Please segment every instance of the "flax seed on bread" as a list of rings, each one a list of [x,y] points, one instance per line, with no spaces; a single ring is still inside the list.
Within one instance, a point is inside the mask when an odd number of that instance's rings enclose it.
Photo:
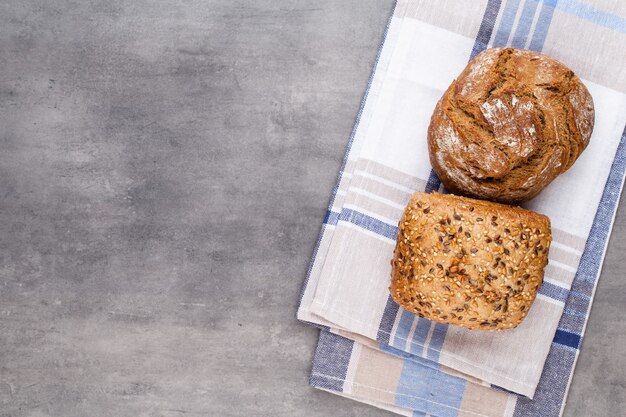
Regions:
[[[551,238],[550,220],[545,216],[525,209],[451,195],[435,193],[415,193],[410,200],[400,221],[392,265],[390,293],[395,301],[410,312],[434,321],[462,326],[472,329],[501,330],[515,328],[528,313],[543,279]]]

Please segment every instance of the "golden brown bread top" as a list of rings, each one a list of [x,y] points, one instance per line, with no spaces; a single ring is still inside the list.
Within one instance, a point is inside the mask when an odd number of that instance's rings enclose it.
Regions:
[[[433,168],[448,190],[457,194],[503,202],[523,202],[534,197],[557,176],[570,168],[588,144],[594,126],[594,108],[591,96],[581,81],[569,68],[544,54],[513,48],[493,48],[485,51],[475,57],[448,89],[438,103],[432,116],[428,132],[430,158]]]
[[[513,207],[451,195],[432,193],[415,193],[410,200],[400,221],[392,266],[390,293],[395,301],[410,312],[434,321],[453,324],[473,329],[508,329],[516,327],[526,315],[542,282],[551,240],[550,221],[546,216],[517,207]]]

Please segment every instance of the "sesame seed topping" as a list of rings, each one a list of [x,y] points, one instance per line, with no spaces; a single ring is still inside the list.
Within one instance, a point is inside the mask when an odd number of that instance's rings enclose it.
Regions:
[[[470,200],[450,195],[418,193],[420,199],[413,197],[398,226],[398,238],[391,265],[393,273],[390,291],[394,299],[410,311],[433,320],[474,328],[480,327],[487,330],[498,330],[515,327],[527,312],[541,283],[551,239],[549,232],[544,234],[535,224],[532,215],[526,218],[528,224],[520,223],[516,214],[509,217],[509,211],[503,211],[496,216],[486,201],[474,206],[464,203]]]

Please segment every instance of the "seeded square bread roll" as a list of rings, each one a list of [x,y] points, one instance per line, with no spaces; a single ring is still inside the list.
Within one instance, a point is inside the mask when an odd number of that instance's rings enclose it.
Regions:
[[[526,316],[542,283],[551,239],[550,219],[546,216],[521,208],[446,194],[417,192],[412,196],[399,223],[398,235],[393,259],[390,292],[396,303],[413,313],[436,322],[447,323],[474,329],[497,330],[515,328]]]

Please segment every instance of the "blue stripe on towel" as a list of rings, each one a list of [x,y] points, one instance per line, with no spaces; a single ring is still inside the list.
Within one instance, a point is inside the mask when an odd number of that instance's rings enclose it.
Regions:
[[[569,290],[544,281],[539,290],[539,294],[540,294],[558,301],[565,302],[569,294]]]
[[[538,2],[537,0],[527,0],[524,4],[521,16],[519,20],[518,25],[511,43],[511,46],[515,48],[524,48],[533,20],[537,8]]]
[[[515,17],[519,6],[519,0],[507,0],[502,14],[496,34],[493,41],[493,47],[503,47],[507,45],[508,41],[512,28],[514,24]]]
[[[416,327],[412,340],[410,349],[410,353],[421,356],[423,351],[427,336],[431,326],[432,322],[426,318],[418,317],[418,321]]]
[[[386,223],[378,219],[351,209],[346,209],[344,208],[339,216],[339,220],[349,222],[362,228],[394,241],[396,240],[397,234],[397,227]]]
[[[332,225],[336,225],[339,219],[339,215],[341,214],[330,210],[328,210],[324,219],[323,223],[325,224]]]
[[[326,331],[321,331],[317,347],[316,348],[310,380],[310,384],[313,386],[341,392],[343,390],[343,386],[354,345],[353,341],[340,336],[329,333]]]
[[[394,337],[392,345],[398,348],[403,349],[406,343],[411,328],[414,320],[416,316],[406,310],[402,309],[400,313],[400,318]]]
[[[441,181],[440,180],[433,170],[431,170],[424,191],[428,193],[435,191],[439,191],[438,190],[441,185]]]
[[[379,328],[377,336],[377,340],[382,343],[387,344],[390,342],[390,334],[392,330],[395,319],[399,309],[399,305],[395,303],[391,296],[388,296],[387,302],[385,307]]]
[[[542,5],[533,36],[528,49],[535,51],[542,51],[543,47],[555,8],[558,0],[545,0]]]
[[[475,41],[475,42],[470,55],[470,60],[474,58],[479,53],[486,49],[488,45],[492,35],[495,23],[501,4],[501,0],[489,0],[486,7]]]
[[[458,417],[458,409],[461,403],[466,383],[464,379],[452,376],[412,360],[405,359],[396,391],[395,404],[401,407],[417,410],[440,417]]]
[[[553,343],[557,343],[562,345],[571,347],[578,350],[581,340],[581,336],[577,334],[561,330],[557,330],[553,339]]]
[[[433,361],[438,361],[445,337],[447,331],[448,325],[440,323],[436,323],[428,347],[427,354],[427,358]]]

